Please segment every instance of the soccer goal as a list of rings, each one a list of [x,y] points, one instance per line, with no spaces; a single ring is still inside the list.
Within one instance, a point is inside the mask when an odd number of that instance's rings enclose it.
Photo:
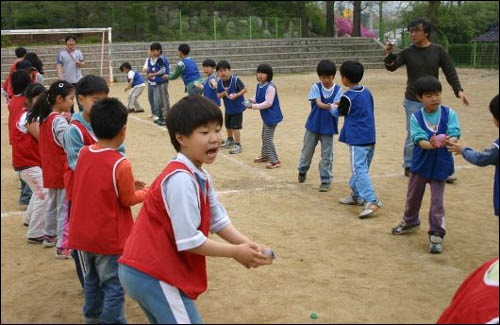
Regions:
[[[112,29],[113,28],[75,28],[53,29],[33,29],[1,30],[2,54],[2,80],[6,78],[4,66],[9,65],[16,59],[14,51],[16,47],[25,47],[29,52],[33,51],[38,55],[44,64],[44,79],[49,82],[57,79],[56,60],[58,53],[65,48],[65,44],[64,40],[67,35],[74,35],[76,38],[76,48],[80,49],[84,57],[86,63],[82,70],[82,74],[86,75],[90,74],[99,75],[113,83]]]

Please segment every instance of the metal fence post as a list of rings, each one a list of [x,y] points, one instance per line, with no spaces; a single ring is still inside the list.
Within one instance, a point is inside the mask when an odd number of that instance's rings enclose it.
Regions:
[[[179,11],[179,41],[182,37],[182,13],[183,12]]]
[[[213,18],[214,30],[214,41],[218,40],[217,39],[217,35],[216,37],[217,32],[216,25],[216,17],[214,14]]]
[[[249,35],[251,41],[252,38],[252,16],[249,16]]]
[[[475,69],[477,62],[477,42],[473,42],[472,53],[472,65]]]
[[[278,27],[278,16],[276,16],[275,19],[275,30],[276,38],[280,37],[279,36]]]
[[[299,38],[302,38],[302,19],[300,16],[299,21]]]

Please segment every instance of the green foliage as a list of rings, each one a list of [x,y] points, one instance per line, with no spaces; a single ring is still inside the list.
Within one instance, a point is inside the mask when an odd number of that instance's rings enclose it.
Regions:
[[[316,2],[310,2],[306,7],[306,12],[308,20],[312,23],[312,29],[311,27],[312,32],[318,35],[326,36],[326,19],[324,14],[321,8],[319,8]]]
[[[492,2],[488,1],[470,1],[462,3],[462,6],[441,4],[438,8],[436,15],[436,22],[433,28],[436,33],[433,36],[433,40],[438,42],[463,43],[469,42],[474,38],[486,32],[487,28],[494,23],[498,23],[499,5],[497,1]],[[400,15],[400,26],[405,26],[414,19],[429,16],[428,10],[429,6],[427,1],[423,2],[416,2],[404,12]]]

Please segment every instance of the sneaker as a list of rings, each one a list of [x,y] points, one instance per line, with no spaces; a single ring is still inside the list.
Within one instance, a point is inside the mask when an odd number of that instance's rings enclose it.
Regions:
[[[401,235],[412,232],[419,229],[420,225],[420,223],[412,225],[407,223],[403,220],[400,224],[393,228],[392,229],[392,234],[395,235]]]
[[[322,192],[328,192],[331,188],[331,184],[329,183],[321,183],[320,188],[319,186],[319,191]]]
[[[140,110],[135,110],[136,113],[140,113],[144,112],[144,109]]]
[[[256,158],[252,161],[255,163],[268,162],[268,161],[267,157],[260,156]]]
[[[339,203],[347,205],[350,205],[363,206],[364,202],[363,199],[359,198],[360,197],[354,198],[352,194],[347,197],[343,198],[339,200]]]
[[[155,121],[159,120],[159,117],[155,115],[153,115],[153,120]]]
[[[408,167],[406,167],[404,173],[404,174],[407,178],[408,176],[409,178],[410,172],[411,169]]]
[[[57,247],[56,250],[56,258],[59,259],[67,259],[71,258],[71,251],[70,249],[62,248]]]
[[[298,182],[300,183],[304,183],[306,179],[306,175],[308,174],[299,172],[298,177]]]
[[[166,121],[162,119],[158,119],[158,120],[154,122],[159,126],[164,126],[166,125]]]
[[[134,110],[136,109],[130,108],[128,109],[128,113],[132,113],[136,111]]]
[[[44,236],[43,243],[42,243],[44,247],[48,248],[53,247],[56,245],[57,240],[57,236],[46,236],[48,235]]]
[[[371,216],[376,212],[382,207],[382,203],[379,201],[375,202],[365,202],[363,209],[363,211],[359,214],[359,218],[363,219]]]
[[[242,152],[242,146],[238,144],[234,144],[233,148],[232,149],[229,153],[232,154],[237,154]]]
[[[442,252],[443,251],[443,247],[442,243],[444,238],[436,235],[430,235],[429,238],[429,252],[432,254],[438,254]]]
[[[28,223],[24,223],[23,221],[23,226],[28,227],[29,227],[29,224]]]
[[[447,176],[446,183],[451,184],[455,183],[457,179],[457,177],[453,176],[449,176],[448,178]]]
[[[274,163],[268,163],[266,166],[267,169],[271,169],[280,168],[281,166],[281,164],[279,160],[278,162]]]
[[[27,242],[31,244],[42,244],[44,240],[45,236],[39,236],[41,237],[31,238],[27,238]]]
[[[226,140],[222,141],[221,146],[221,148],[226,148],[233,147],[234,145],[234,140],[230,139],[231,140]]]

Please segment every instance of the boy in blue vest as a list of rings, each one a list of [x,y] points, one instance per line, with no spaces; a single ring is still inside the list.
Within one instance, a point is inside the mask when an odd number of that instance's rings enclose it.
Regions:
[[[312,86],[309,96],[311,111],[306,122],[305,127],[306,128],[301,156],[298,165],[298,183],[304,183],[306,179],[306,174],[310,167],[311,161],[318,141],[321,141],[321,159],[319,165],[319,170],[321,179],[320,192],[326,192],[330,190],[332,180],[333,140],[334,134],[338,134],[338,118],[330,114],[333,105],[338,103],[342,95],[341,87],[333,82],[336,72],[336,68],[335,63],[329,60],[321,60],[317,67],[317,71],[320,81]]]
[[[206,59],[202,64],[202,69],[204,74],[206,78],[202,85],[198,86],[203,90],[203,95],[213,101],[217,106],[221,107],[221,100],[217,96],[217,75],[215,71],[216,67],[216,62],[211,59]]]
[[[217,88],[217,98],[223,98],[225,109],[225,125],[227,133],[227,139],[221,147],[228,148],[232,146],[229,154],[237,154],[242,152],[241,139],[240,131],[242,127],[243,112],[246,108],[244,104],[244,95],[247,91],[247,88],[239,78],[231,73],[231,68],[229,62],[222,60],[217,63],[216,68],[217,74],[219,77]]]
[[[342,97],[337,109],[332,107],[331,114],[335,116],[344,115],[345,122],[338,141],[346,143],[349,147],[352,175],[349,184],[351,188],[352,192],[349,197],[341,199],[339,203],[350,205],[363,205],[363,209],[359,216],[361,219],[371,216],[382,207],[382,203],[377,199],[369,174],[370,167],[374,154],[376,139],[376,133],[374,111],[374,103],[372,95],[369,89],[359,83],[364,75],[364,68],[361,63],[353,61],[345,61],[340,68],[341,78],[343,85],[349,88]]]
[[[138,73],[131,67],[130,63],[126,62],[119,67],[121,72],[127,74],[128,84],[122,91],[126,92],[131,89],[133,89],[128,98],[128,112],[144,112],[144,110],[141,106],[139,102],[139,98],[143,91],[146,86],[143,77]]]
[[[499,216],[499,139],[497,139],[490,148],[482,152],[475,151],[464,144],[449,142],[449,150],[457,154],[461,154],[465,160],[477,166],[495,165],[494,187],[493,198],[494,208],[494,212],[497,217]],[[498,129],[499,125],[499,95],[497,94],[491,101],[489,106],[491,114],[493,115],[494,123]]]
[[[178,55],[180,59],[173,74],[169,76],[169,80],[174,80],[181,76],[185,86],[185,91],[188,95],[193,94],[201,94],[202,90],[199,86],[203,81],[201,77],[195,60],[189,57],[190,49],[189,44],[180,44],[178,48]]]
[[[393,235],[401,235],[411,232],[419,228],[420,224],[419,213],[426,185],[430,183],[431,193],[431,201],[429,215],[429,253],[436,254],[443,252],[443,239],[446,233],[445,224],[444,191],[447,177],[454,173],[454,164],[452,155],[447,148],[447,143],[454,143],[459,139],[461,132],[458,117],[454,110],[441,105],[441,83],[434,77],[428,76],[417,79],[415,86],[417,93],[417,98],[421,101],[423,106],[413,114],[410,120],[410,129],[412,140],[415,144],[409,180],[405,211],[402,222],[391,230]]]
[[[150,47],[150,58],[147,59],[147,72],[148,82],[153,89],[153,93],[155,110],[158,114],[158,119],[153,122],[159,125],[163,126],[167,125],[165,121],[167,113],[170,108],[168,89],[168,75],[170,71],[169,62],[163,54],[161,44],[159,43],[152,43]]]

